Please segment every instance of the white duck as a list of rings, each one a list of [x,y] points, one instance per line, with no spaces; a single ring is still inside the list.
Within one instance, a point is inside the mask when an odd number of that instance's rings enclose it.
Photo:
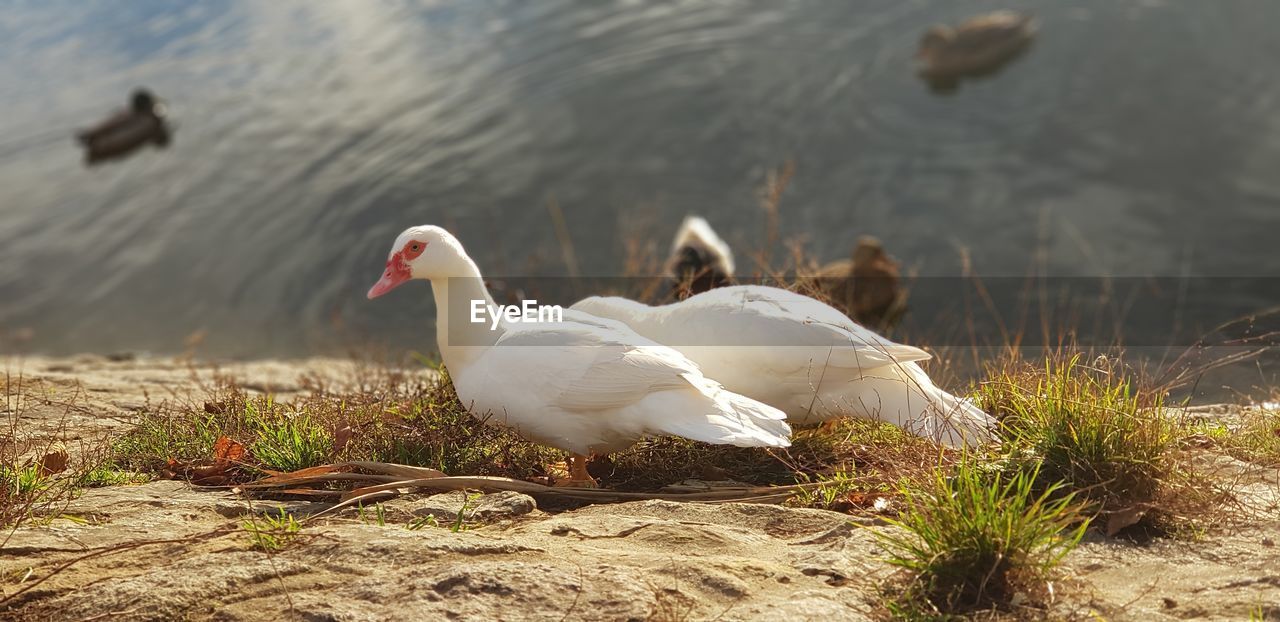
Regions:
[[[641,337],[620,323],[567,309],[559,322],[521,323],[502,318],[495,322],[486,314],[474,322],[473,309],[497,309],[482,280],[481,273],[454,236],[438,226],[411,227],[398,236],[391,250],[384,275],[367,293],[372,300],[413,279],[431,280],[437,309],[437,342],[460,399],[476,414],[488,414],[534,441],[571,452],[569,485],[594,486],[586,470],[586,455],[621,450],[645,435],[675,435],[711,443],[756,447],[788,447],[790,431],[782,411],[731,392],[704,376],[693,362],[675,350]]]
[[[991,418],[975,406],[936,387],[916,362],[931,356],[918,348],[894,343],[857,324],[836,309],[814,299],[782,289],[752,285],[713,289],[673,304],[655,307],[619,297],[591,297],[578,302],[571,308],[622,321],[643,336],[678,350],[728,389],[782,409],[793,423],[817,422],[850,415],[887,421],[918,435],[952,446],[974,445],[990,436]]]

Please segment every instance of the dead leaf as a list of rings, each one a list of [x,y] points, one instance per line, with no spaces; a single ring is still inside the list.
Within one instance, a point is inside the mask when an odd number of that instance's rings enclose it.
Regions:
[[[221,477],[227,470],[229,465],[225,463],[216,463],[212,465],[191,468],[186,471],[186,475],[194,482],[207,479],[214,477]]]
[[[43,456],[39,462],[39,472],[42,477],[49,476],[66,470],[70,461],[70,457],[66,449],[61,447],[57,447]]]
[[[161,477],[168,479],[187,480],[196,485],[221,485],[229,481],[227,471],[241,463],[246,456],[247,450],[242,444],[226,436],[221,436],[214,442],[212,463],[198,466],[171,458],[167,458],[165,467],[161,471]]]
[[[217,474],[204,477],[194,477],[190,480],[193,485],[204,486],[220,486],[225,484],[230,481],[228,477],[224,475]]]
[[[161,471],[161,477],[165,479],[181,479],[183,474],[186,470],[186,466],[171,457],[166,460],[166,466]]]
[[[243,445],[226,436],[221,436],[216,440],[213,450],[215,463],[224,465],[224,469],[231,464],[241,462],[246,454],[246,450]]]
[[[253,483],[260,484],[285,485],[297,479],[324,475],[334,473],[346,472],[349,470],[332,465],[321,465],[319,466],[305,468],[297,471],[287,472],[271,471],[258,466],[258,469],[267,473],[268,477],[257,480]]]
[[[1114,536],[1124,529],[1139,522],[1145,515],[1147,508],[1140,506],[1135,506],[1114,512],[1108,517],[1105,529],[1105,532],[1108,537]]]
[[[335,430],[333,434],[333,441],[332,450],[334,454],[342,451],[353,438],[355,430],[349,425],[343,425]]]

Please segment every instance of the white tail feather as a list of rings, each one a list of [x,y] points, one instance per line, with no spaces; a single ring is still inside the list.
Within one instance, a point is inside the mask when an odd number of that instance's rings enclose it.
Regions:
[[[673,434],[700,441],[718,444],[730,444],[743,447],[789,447],[791,430],[787,423],[785,413],[769,405],[726,390],[716,382],[699,375],[687,374],[685,378],[704,396],[711,398],[715,411],[705,412],[702,420],[691,420],[686,409],[691,406],[688,394],[669,392],[663,395],[676,399],[681,399],[682,403],[672,405],[672,416],[663,418],[656,424],[664,433]],[[704,410],[706,402],[699,399],[696,403]]]

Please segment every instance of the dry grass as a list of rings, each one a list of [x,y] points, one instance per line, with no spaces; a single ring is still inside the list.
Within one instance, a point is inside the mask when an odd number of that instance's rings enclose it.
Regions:
[[[1181,446],[1180,440],[1193,432],[1164,403],[1166,396],[1117,359],[1100,357],[1086,365],[1079,354],[1062,352],[1034,365],[1011,358],[990,365],[985,379],[980,383],[977,398],[984,408],[1000,421],[1005,441],[998,463],[999,468],[1014,472],[1037,471],[1037,490],[1061,484],[1061,490],[1075,494],[1099,520],[1099,525],[1110,536],[1130,527],[1167,534],[1201,530],[1226,518],[1231,495],[1228,490],[1196,471],[1192,457]]]
[[[243,480],[260,470],[289,471],[344,460],[369,460],[429,467],[453,474],[488,475],[527,478],[545,475],[543,466],[560,454],[525,440],[506,427],[488,424],[472,416],[458,399],[445,372],[433,376],[408,375],[391,370],[354,391],[332,392],[315,385],[309,395],[293,402],[279,402],[269,395],[252,395],[228,380],[219,381],[204,402],[155,406],[140,415],[138,426],[115,442],[115,461],[119,467],[157,473],[172,468],[172,463],[193,464],[212,459],[217,439],[228,438],[245,448],[247,454],[238,460],[241,467],[230,475]]]
[[[1027,460],[1040,465],[1042,481],[1065,481],[1104,510],[1151,501],[1163,476],[1170,470],[1169,455],[1174,439],[1174,428],[1161,409],[1162,396],[1140,390],[1119,366],[1100,358],[1097,366],[1085,367],[1076,355],[1065,359],[1048,359],[1041,370],[1027,366],[1002,369],[988,375],[981,385],[980,400],[985,409],[999,420],[1011,447],[1010,460],[1016,461],[1025,454]]]
[[[1240,427],[1226,432],[1220,440],[1223,447],[1232,455],[1240,459],[1268,466],[1280,466],[1280,407],[1249,408],[1242,413]]]
[[[597,473],[603,483],[624,490],[650,490],[687,479],[716,480],[727,479],[754,484],[784,484],[801,483],[829,478],[849,479],[849,474],[854,472],[858,490],[879,490],[889,488],[905,477],[920,477],[942,461],[950,460],[954,455],[930,442],[910,435],[891,425],[876,421],[845,419],[824,426],[795,429],[790,449],[768,450],[711,445],[674,437],[648,439],[614,456]]]
[[[287,403],[266,395],[253,395],[225,378],[209,388],[205,400],[152,405],[140,415],[136,426],[114,442],[111,472],[122,477],[140,473],[188,478],[205,483],[247,481],[265,471],[290,471],[328,463],[361,460],[429,467],[453,475],[491,475],[542,482],[549,474],[548,465],[559,466],[564,453],[524,440],[510,428],[474,417],[459,400],[444,369],[430,374],[408,374],[391,370],[370,374],[358,388],[334,392],[313,383],[310,394]],[[590,468],[604,486],[623,491],[653,491],[687,479],[730,480],[757,485],[801,483],[856,471],[860,490],[889,490],[903,477],[923,475],[949,455],[929,442],[877,421],[845,420],[817,428],[797,430],[789,450],[774,451],[711,445],[679,438],[647,439],[626,450],[595,461]],[[210,472],[219,439],[229,439],[245,450],[226,468]]]
[[[23,376],[6,373],[4,377],[3,430],[0,434],[0,528],[5,532],[0,538],[1,548],[13,531],[26,524],[47,520],[64,514],[66,508],[84,483],[104,474],[96,462],[97,455],[91,451],[82,451],[73,456],[64,443],[67,437],[66,422],[70,412],[75,406],[77,393],[61,401],[61,416],[48,431],[36,432],[21,429],[19,423],[37,400],[42,400],[37,388],[26,381]]]

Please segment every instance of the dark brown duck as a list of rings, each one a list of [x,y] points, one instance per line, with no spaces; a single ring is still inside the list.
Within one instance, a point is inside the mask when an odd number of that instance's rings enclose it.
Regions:
[[[936,88],[943,89],[955,88],[960,80],[992,74],[1020,56],[1029,46],[1038,30],[1032,17],[1010,11],[998,11],[972,18],[956,26],[934,25],[922,36],[916,57],[920,63],[919,75]]]
[[[85,163],[90,166],[108,160],[125,157],[147,144],[153,144],[159,147],[167,146],[170,139],[170,130],[166,122],[164,106],[150,91],[139,88],[133,94],[130,107],[117,113],[92,128],[79,132],[76,137],[85,149]]]
[[[863,325],[878,331],[889,329],[896,325],[906,310],[907,293],[900,283],[900,268],[898,262],[887,253],[878,238],[864,235],[859,237],[851,258],[832,262],[819,268],[815,274],[813,284],[832,305],[844,311],[847,315]]]

